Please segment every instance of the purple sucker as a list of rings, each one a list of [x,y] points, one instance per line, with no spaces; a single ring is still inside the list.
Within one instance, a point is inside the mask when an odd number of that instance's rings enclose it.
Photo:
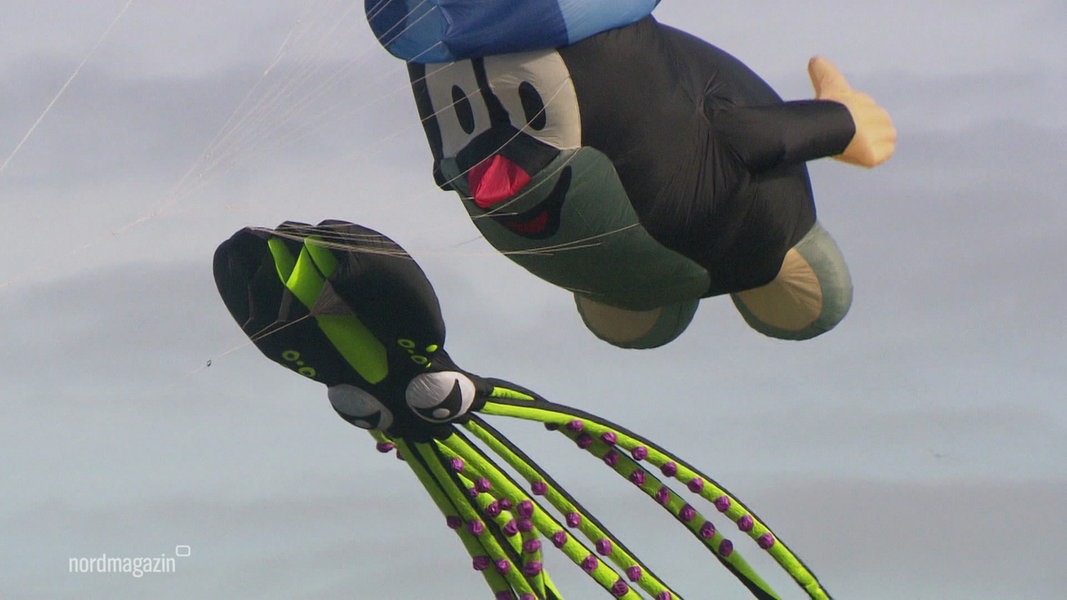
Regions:
[[[517,506],[517,514],[521,517],[525,518],[529,518],[533,516],[534,512],[534,505],[532,501],[528,500],[521,500]]]
[[[595,545],[596,551],[600,554],[604,556],[610,555],[612,551],[612,544],[610,540],[605,538],[602,538],[597,541]]]
[[[684,522],[688,522],[692,520],[696,516],[697,512],[695,508],[688,504],[686,504],[680,509],[679,514],[679,518]]]
[[[635,470],[630,474],[629,479],[633,483],[638,486],[643,486],[646,481],[646,476],[644,471],[640,470]]]
[[[714,537],[716,530],[714,524],[707,520],[700,528],[698,533],[701,538],[705,539],[709,539]]]
[[[608,466],[613,467],[617,466],[619,461],[619,457],[618,453],[613,450],[611,450],[604,455],[603,460]]]
[[[552,541],[554,546],[558,548],[562,548],[568,540],[568,534],[563,530],[557,530],[552,536]]]

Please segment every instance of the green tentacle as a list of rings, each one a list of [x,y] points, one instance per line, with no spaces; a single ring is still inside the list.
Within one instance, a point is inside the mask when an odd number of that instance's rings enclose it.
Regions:
[[[464,444],[464,458],[470,461],[471,466],[484,472],[492,468],[500,477],[492,482],[494,486],[498,486],[510,497],[529,502],[532,509],[528,518],[534,527],[553,542],[572,562],[580,567],[599,584],[618,598],[633,600],[639,597],[620,576],[615,570],[597,557],[583,544],[573,536],[566,534],[566,528],[557,520],[538,502],[518,486],[507,474],[500,471],[474,446],[462,436],[452,436],[449,440]],[[600,531],[590,519],[582,519],[583,525],[578,526],[587,535]],[[493,448],[495,452],[506,459],[500,452]],[[508,460],[509,465],[516,466]],[[577,509],[570,511],[577,513]],[[484,441],[488,439],[480,437]]]
[[[441,452],[455,466],[454,460],[461,460],[462,464],[452,467],[456,477],[469,489],[474,501],[478,503],[481,513],[492,519],[496,526],[503,534],[510,546],[514,556],[522,556],[521,561],[511,558],[512,563],[521,562],[521,569],[539,598],[547,597],[549,588],[553,588],[546,572],[542,567],[540,544],[528,545],[529,541],[539,539],[534,531],[522,529],[519,524],[519,517],[513,509],[522,502],[505,492],[501,492],[501,474],[491,462],[484,470],[466,463],[476,459],[463,447],[453,448],[458,444],[445,442],[441,444]],[[513,507],[507,509],[499,508],[503,505]],[[558,591],[551,590],[558,595]]]
[[[512,558],[489,528],[485,528],[485,524],[476,508],[471,504],[466,490],[460,488],[444,465],[441,455],[437,454],[435,446],[427,443],[413,444],[421,459],[438,482],[451,481],[453,485],[446,487],[445,492],[465,523],[474,530],[469,532],[475,535],[486,551],[486,555],[494,561],[494,565],[513,590],[521,594],[533,595],[533,590],[514,563]]]
[[[772,557],[812,599],[829,599],[829,595],[806,565],[746,506],[714,480],[659,446],[636,434],[588,413],[546,401],[528,394],[498,386],[480,411],[484,414],[513,417],[541,422],[568,434],[571,422],[580,423],[584,431],[596,439],[610,432],[616,438],[614,444],[631,454],[640,447],[642,458],[713,504]],[[721,550],[716,553],[729,567],[740,569],[734,573],[747,584],[751,583],[773,598],[775,593],[745,564],[733,552],[723,558]]]
[[[411,456],[411,460],[404,458],[406,463],[426,490],[439,509],[448,521],[462,523],[462,518],[450,496],[417,456],[408,443],[401,440],[393,440],[379,432],[371,432],[380,444],[386,444],[395,445],[403,457]],[[461,526],[454,528],[462,543],[473,561],[477,556],[484,555],[487,551],[479,539]],[[481,573],[487,584],[494,594],[510,590],[510,586],[507,582],[497,571],[490,569],[483,569]]]
[[[593,545],[599,544],[598,553],[604,550],[609,559],[626,573],[626,577],[655,597],[678,598],[678,594],[672,590],[643,563],[639,560],[609,531],[590,513],[524,453],[509,442],[503,436],[476,415],[464,426],[475,435],[522,476],[530,485],[535,495],[541,495],[562,515],[568,519],[568,526],[578,529]],[[572,536],[564,536],[568,543],[562,549],[576,563],[587,569],[593,565],[591,558],[595,560],[597,565],[604,564],[605,572],[600,576],[606,581],[609,576],[619,577],[613,583],[614,593],[629,585],[612,569],[605,564],[583,544],[569,545]],[[558,528],[554,531],[546,531],[545,535],[556,536],[562,530]]]

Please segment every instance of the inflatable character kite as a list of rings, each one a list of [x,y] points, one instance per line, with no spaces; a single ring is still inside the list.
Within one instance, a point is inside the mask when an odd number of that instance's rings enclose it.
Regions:
[[[851,278],[837,245],[818,221],[806,161],[828,156],[870,168],[890,158],[896,135],[888,114],[866,95],[853,90],[832,63],[817,57],[808,64],[816,99],[787,102],[739,60],[698,38],[659,23],[650,14],[658,0],[366,0],[367,19],[379,40],[393,54],[407,61],[416,103],[433,156],[436,184],[458,193],[473,222],[492,245],[538,277],[573,292],[581,318],[595,335],[619,347],[646,348],[669,343],[687,327],[701,298],[729,293],[746,322],[762,333],[782,339],[809,339],[834,327],[848,312],[852,296]]]
[[[615,598],[669,600],[681,596],[525,453],[490,424],[491,419],[506,417],[537,422],[566,437],[626,480],[622,487],[637,488],[665,510],[759,599],[779,598],[773,588],[754,571],[726,536],[732,530],[772,557],[812,599],[829,597],[812,573],[754,513],[712,479],[649,440],[591,414],[550,402],[530,391],[502,380],[480,377],[458,367],[445,350],[445,329],[436,294],[420,268],[400,246],[373,230],[340,221],[326,221],[315,227],[288,222],[275,229],[243,229],[216,250],[214,277],[225,304],[245,333],[268,358],[327,387],[329,401],[343,420],[370,431],[382,452],[397,450],[454,529],[497,599],[546,600],[564,597],[549,576],[547,565],[572,562]]]

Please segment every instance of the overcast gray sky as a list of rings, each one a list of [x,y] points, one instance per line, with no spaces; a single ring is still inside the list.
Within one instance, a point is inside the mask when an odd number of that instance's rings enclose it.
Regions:
[[[370,38],[359,3],[335,1],[190,2],[103,0],[13,0],[0,21],[0,200],[5,244],[0,260],[1,402],[0,598],[475,598],[489,595],[456,540],[406,466],[375,452],[370,437],[335,417],[321,387],[278,368],[250,347],[214,292],[210,260],[216,245],[242,226],[341,218],[377,228],[407,247],[435,283],[449,328],[448,349],[464,369],[516,382],[631,427],[692,461],[747,502],[800,554],[839,599],[1063,598],[1067,580],[1060,558],[1067,545],[1067,348],[1065,344],[1067,137],[1067,13],[1061,0],[844,2],[664,0],[656,15],[738,55],[788,98],[810,97],[804,64],[822,53],[891,111],[900,133],[897,156],[872,172],[825,160],[810,165],[821,219],[845,252],[857,288],[852,312],[832,333],[802,344],[769,340],[747,329],[727,299],[707,299],[686,335],[659,351],[627,352],[600,343],[583,329],[568,294],[534,279],[484,244],[454,196],[436,189],[402,65]],[[717,564],[614,478],[557,436],[516,423],[515,438],[567,480],[664,576],[693,598],[747,596]],[[175,573],[143,576],[68,573],[70,557],[172,555],[183,546]],[[561,556],[548,554],[548,567],[572,598],[595,593]]]

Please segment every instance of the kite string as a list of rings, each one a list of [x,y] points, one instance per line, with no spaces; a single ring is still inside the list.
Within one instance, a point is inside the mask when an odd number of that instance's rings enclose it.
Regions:
[[[105,42],[113,30],[135,1],[136,0],[127,0],[90,49],[83,57],[76,67],[42,111],[30,127],[0,165],[0,175],[2,175],[14,158],[33,135],[36,130],[97,51]]]
[[[242,143],[250,143],[259,131],[259,138],[264,139],[262,122],[270,123],[270,119],[256,116],[276,110],[276,105],[264,102],[264,98],[285,97],[278,89],[300,88],[292,76],[274,84],[274,90],[263,92],[272,72],[289,56],[293,54],[298,42],[310,35],[309,31],[317,31],[318,24],[328,22],[337,25],[338,21],[327,5],[320,5],[327,7],[313,13],[310,5],[306,7],[279,47],[270,63],[212,139],[173,186],[161,195],[154,207],[133,219],[114,227],[79,244],[51,259],[42,259],[26,268],[23,272],[0,281],[0,289],[29,279],[33,274],[42,272],[45,265],[59,262],[121,235],[166,213],[182,200],[207,184],[208,179],[229,157],[236,156]],[[77,76],[136,0],[128,0],[90,51],[85,56],[60,90],[41,114],[34,125],[4,163],[5,168]],[[321,47],[332,42],[312,36]],[[363,55],[369,55],[373,49],[369,48]]]
[[[272,323],[264,327],[259,331],[253,334],[249,334],[244,342],[240,343],[210,357],[199,367],[189,372],[190,375],[196,374],[212,366],[215,361],[247,348],[268,337],[276,334],[288,328],[315,316],[312,312],[295,319],[281,324],[277,322]]]

